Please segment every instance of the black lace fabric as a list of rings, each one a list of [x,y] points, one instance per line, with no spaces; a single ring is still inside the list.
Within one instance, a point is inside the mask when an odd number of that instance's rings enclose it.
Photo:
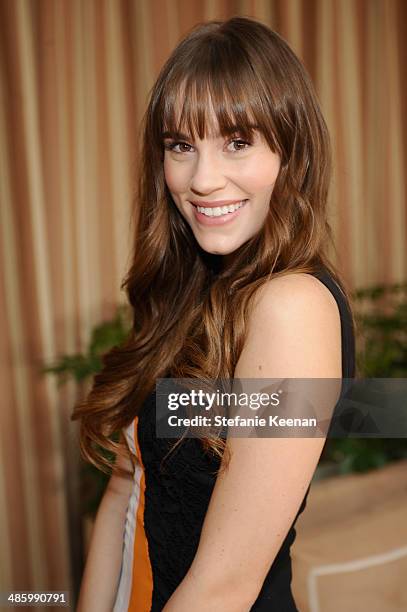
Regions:
[[[145,472],[145,502],[144,521],[153,576],[153,602],[151,612],[159,612],[185,576],[195,556],[198,546],[202,527],[216,479],[216,472],[220,464],[220,459],[205,452],[200,441],[196,438],[186,438],[163,460],[177,440],[173,439],[157,438],[155,431],[155,392],[147,398],[139,417],[138,430],[138,441]],[[268,605],[272,602],[267,594],[267,585],[271,586],[273,576],[279,580],[279,584],[274,587],[273,601],[278,593],[285,591],[285,602],[291,601],[290,587],[291,577],[291,568],[289,550],[295,536],[295,530],[292,526],[271,569],[275,573],[269,573],[268,580],[260,594],[263,603],[267,599]],[[306,501],[306,495],[297,516],[304,510]],[[254,604],[253,611],[267,609]],[[295,610],[295,607],[287,607],[286,610]]]

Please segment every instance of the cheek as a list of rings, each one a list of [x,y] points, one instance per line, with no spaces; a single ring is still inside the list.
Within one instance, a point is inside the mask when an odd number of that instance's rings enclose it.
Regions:
[[[279,172],[280,164],[278,158],[271,158],[262,156],[255,159],[254,158],[242,168],[239,177],[240,184],[244,187],[246,191],[254,195],[264,193],[271,193]]]
[[[181,171],[180,165],[175,163],[171,160],[167,161],[164,158],[164,176],[167,187],[172,197],[172,199],[181,215],[188,220],[182,206],[182,195],[186,190],[187,182]]]
[[[184,191],[188,183],[188,178],[186,168],[181,165],[183,164],[175,163],[171,160],[164,159],[164,174],[166,183],[169,190],[172,194],[176,194]]]

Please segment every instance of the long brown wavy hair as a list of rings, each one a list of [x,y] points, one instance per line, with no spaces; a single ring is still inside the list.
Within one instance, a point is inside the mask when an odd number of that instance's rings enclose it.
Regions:
[[[322,267],[327,269],[349,300],[342,280],[328,258],[328,247],[333,245],[331,229],[327,220],[327,199],[331,173],[331,156],[328,132],[311,82],[302,64],[284,40],[263,24],[247,18],[236,17],[224,22],[214,21],[197,26],[178,45],[162,69],[152,90],[144,120],[140,174],[136,203],[138,216],[131,266],[122,284],[133,312],[132,329],[125,343],[104,355],[103,370],[95,376],[93,387],[85,400],[75,407],[72,419],[81,419],[80,445],[84,457],[104,471],[113,467],[101,449],[125,453],[125,445],[110,438],[134,420],[147,396],[152,392],[157,378],[172,377],[204,380],[233,378],[235,368],[243,347],[250,308],[256,291],[272,277],[297,272],[313,273]],[[214,109],[219,134],[225,135],[237,129],[246,138],[256,127],[282,162],[271,198],[268,215],[261,231],[236,251],[231,265],[222,267],[222,257],[205,253],[198,245],[189,226],[176,207],[166,186],[163,168],[163,132],[183,133],[204,138],[210,128],[207,114],[209,106]],[[225,440],[211,438],[202,440],[204,449],[221,456],[225,449]]]

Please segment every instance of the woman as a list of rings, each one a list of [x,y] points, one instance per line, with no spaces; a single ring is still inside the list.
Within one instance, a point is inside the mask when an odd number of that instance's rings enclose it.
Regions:
[[[134,314],[133,328],[126,344],[110,351],[87,399],[77,407],[73,418],[81,418],[81,447],[86,458],[105,469],[109,464],[100,452],[100,447],[118,452],[116,466],[99,509],[80,593],[79,611],[196,612],[297,611],[291,591],[290,547],[295,537],[294,523],[305,506],[309,485],[325,442],[325,438],[188,438],[175,445],[155,435],[155,382],[157,378],[337,378],[354,376],[353,320],[344,288],[326,253],[331,237],[326,208],[330,171],[329,137],[313,89],[302,65],[281,37],[253,19],[237,18],[197,26],[177,47],[162,70],[153,89],[145,118],[140,187],[138,195],[139,215],[132,266],[124,283]],[[120,430],[126,437],[119,446],[108,438]]]

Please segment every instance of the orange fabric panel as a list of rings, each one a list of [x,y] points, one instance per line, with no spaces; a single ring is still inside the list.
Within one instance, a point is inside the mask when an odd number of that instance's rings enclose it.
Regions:
[[[134,543],[132,586],[128,611],[131,612],[150,612],[152,601],[153,582],[152,575],[152,571],[148,549],[148,544],[145,532],[144,523],[145,491],[145,479],[144,468],[141,457],[141,453],[138,444],[137,434],[138,418],[136,416],[134,427],[134,437],[137,456],[143,471],[140,481],[140,500],[137,508],[136,527]]]

